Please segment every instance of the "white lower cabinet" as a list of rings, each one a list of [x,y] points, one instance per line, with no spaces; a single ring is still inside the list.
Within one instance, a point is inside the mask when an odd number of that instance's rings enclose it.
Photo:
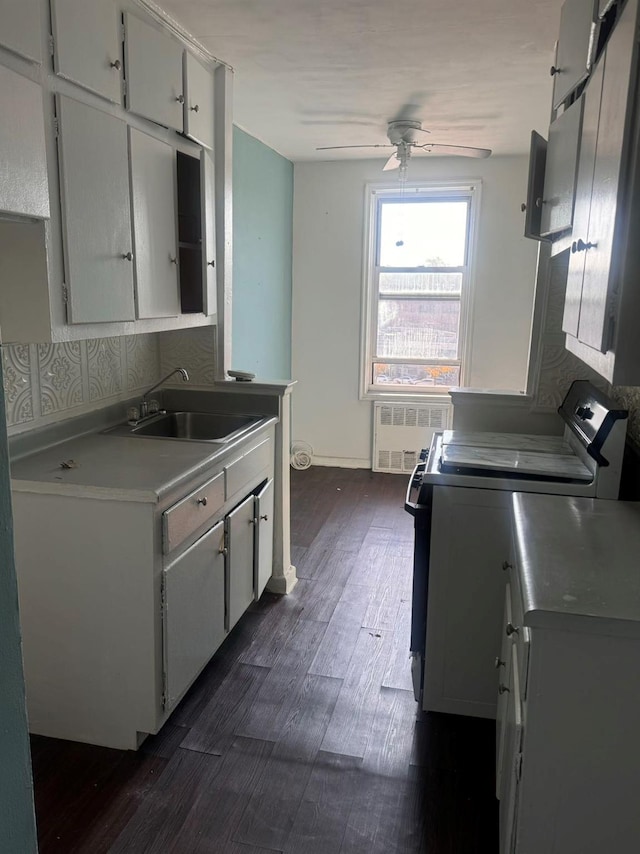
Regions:
[[[264,582],[272,551],[271,504],[274,452],[273,428],[267,428],[190,481],[158,499],[140,497],[139,472],[132,474],[131,497],[126,489],[108,490],[82,486],[77,493],[58,494],[39,481],[13,490],[15,548],[20,602],[28,715],[31,733],[123,749],[136,749],[147,734],[156,733],[252,601],[261,593],[254,579]],[[167,441],[158,444],[158,455],[166,454]],[[269,517],[257,525],[257,512]],[[113,437],[113,443],[137,441]],[[47,537],[34,536],[34,531],[47,531]],[[146,441],[147,460],[153,440]]]
[[[262,594],[272,573],[273,563],[273,536],[274,492],[273,479],[269,479],[255,496],[254,551],[254,560],[256,599]]]
[[[167,710],[171,710],[211,657],[225,637],[225,587],[224,522],[220,521],[183,554],[163,570],[163,623],[164,665],[166,680],[164,700]]]
[[[500,568],[510,546],[509,493],[505,491],[443,486],[435,486],[433,492],[433,503],[423,700],[424,710],[493,718],[496,714],[496,700],[494,660],[500,646],[499,624],[502,610],[504,575]]]
[[[228,630],[232,629],[244,612],[254,599],[255,594],[254,583],[254,514],[255,501],[254,496],[250,495],[229,514],[225,522],[227,543],[228,583]]]

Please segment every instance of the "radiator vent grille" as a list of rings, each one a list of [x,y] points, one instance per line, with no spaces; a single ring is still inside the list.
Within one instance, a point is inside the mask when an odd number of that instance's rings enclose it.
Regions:
[[[429,446],[434,431],[449,428],[452,407],[448,401],[443,403],[418,405],[374,404],[374,433],[373,470],[400,473],[407,473],[412,471],[418,461],[420,450]]]

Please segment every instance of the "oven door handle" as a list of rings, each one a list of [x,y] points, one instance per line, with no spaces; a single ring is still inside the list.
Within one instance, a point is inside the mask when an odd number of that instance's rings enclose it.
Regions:
[[[408,484],[405,500],[405,510],[414,517],[424,506],[410,500],[412,490],[418,488],[420,482],[418,477],[425,472],[427,463],[424,461],[420,461],[414,468]]]

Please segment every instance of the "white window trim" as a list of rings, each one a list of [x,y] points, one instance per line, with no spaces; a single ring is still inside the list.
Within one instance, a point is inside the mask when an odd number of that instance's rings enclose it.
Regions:
[[[365,238],[363,242],[360,348],[359,400],[385,400],[400,399],[426,402],[430,400],[442,401],[443,397],[448,397],[448,389],[439,390],[426,386],[422,392],[414,389],[410,392],[404,387],[382,391],[372,386],[369,380],[369,373],[373,358],[373,347],[375,336],[373,325],[373,314],[376,298],[372,291],[376,253],[375,213],[377,201],[380,195],[399,195],[401,185],[397,182],[369,183],[365,185]],[[453,194],[473,190],[470,197],[467,263],[467,272],[464,279],[461,300],[460,350],[461,371],[460,376],[460,387],[467,385],[471,373],[475,280],[477,269],[477,236],[482,184],[481,178],[468,179],[415,181],[406,183],[404,193],[408,197],[418,192],[434,191]]]

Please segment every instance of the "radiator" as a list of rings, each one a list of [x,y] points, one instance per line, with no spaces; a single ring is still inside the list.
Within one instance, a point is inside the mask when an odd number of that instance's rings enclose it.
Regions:
[[[429,447],[434,431],[449,429],[453,405],[448,401],[441,403],[408,405],[374,402],[374,420],[373,471],[401,473],[410,473],[418,462],[420,450]]]

